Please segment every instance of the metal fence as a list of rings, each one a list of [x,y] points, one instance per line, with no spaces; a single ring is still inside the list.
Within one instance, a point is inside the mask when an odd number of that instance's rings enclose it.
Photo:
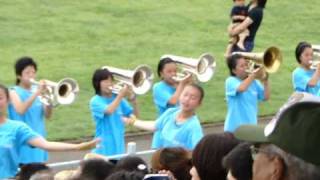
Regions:
[[[157,150],[152,149],[143,151],[136,152],[136,143],[134,142],[129,142],[127,145],[127,151],[125,154],[121,154],[105,157],[108,159],[119,159],[130,155],[134,155],[137,156],[151,154],[155,152]],[[77,168],[82,160],[72,160],[74,161],[69,161],[53,163],[48,164],[48,166],[54,170],[59,170],[72,169]]]

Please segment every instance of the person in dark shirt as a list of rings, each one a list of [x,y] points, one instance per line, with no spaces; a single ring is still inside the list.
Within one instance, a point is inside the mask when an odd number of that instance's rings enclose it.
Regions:
[[[244,50],[239,48],[235,45],[231,52],[240,51],[250,52],[253,50],[254,46],[254,42],[256,34],[259,28],[263,18],[263,11],[267,2],[267,0],[251,0],[251,1],[248,6],[248,15],[246,19],[240,24],[234,28],[229,30],[229,35],[231,36],[235,36],[239,34],[244,31],[248,28],[249,32],[249,36],[245,38],[244,45]]]
[[[235,28],[235,27],[243,22],[248,15],[248,9],[246,5],[245,4],[245,0],[233,0],[234,4],[234,5],[231,11],[230,16],[232,21],[230,25],[228,26],[228,30]],[[243,50],[245,49],[244,45],[244,41],[249,34],[249,33],[248,29],[245,29],[244,31],[239,34],[235,36],[231,36],[228,46],[227,46],[225,55],[226,57],[230,54],[231,50],[235,47],[232,46],[239,46],[237,47]]]

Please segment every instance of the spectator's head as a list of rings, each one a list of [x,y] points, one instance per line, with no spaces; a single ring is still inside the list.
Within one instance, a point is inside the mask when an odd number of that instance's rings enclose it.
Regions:
[[[24,81],[29,82],[30,78],[35,78],[37,70],[37,65],[35,61],[30,57],[22,57],[18,59],[17,60],[15,64],[16,83],[16,85],[20,84],[21,81]]]
[[[319,143],[320,133],[318,129],[320,125],[319,116],[320,118],[320,98],[307,94],[301,94],[304,96],[299,98],[295,104],[291,102],[287,105],[283,106],[277,115],[270,123],[265,126],[262,125],[258,126],[248,125],[240,126],[235,132],[236,137],[240,139],[249,141],[261,145],[251,149],[254,155],[253,175],[253,179],[263,180],[272,177],[275,179],[320,179],[320,171],[318,166],[320,165],[320,141]]]
[[[122,170],[115,172],[110,175],[106,180],[142,180],[144,178],[144,174],[140,172],[136,171],[129,171]]]
[[[309,67],[310,65],[310,61],[312,60],[313,56],[313,52],[311,44],[310,44],[307,42],[299,42],[295,50],[295,56],[298,63],[304,66]]]
[[[41,171],[45,170],[50,171],[49,167],[43,163],[29,163],[31,164],[26,164],[21,166],[20,169],[20,173],[19,171],[18,178],[16,179],[21,180],[29,180],[31,176],[40,171]]]
[[[160,78],[170,84],[175,84],[175,81],[171,78],[176,75],[177,71],[177,66],[175,62],[170,58],[166,57],[167,58],[163,58],[159,61],[157,69],[157,73],[159,77]]]
[[[185,149],[181,147],[169,147],[161,149],[160,149],[155,152],[152,157],[151,163],[152,165],[152,170],[156,173],[161,170],[168,170],[173,173],[174,177],[177,179],[190,179],[191,177],[189,173],[190,170],[192,166],[191,161],[191,153]]]
[[[95,92],[97,95],[101,95],[102,92],[100,91],[105,91],[109,93],[111,93],[111,89],[110,88],[112,85],[113,78],[112,74],[109,70],[105,69],[97,69],[94,73],[92,79],[92,84],[95,90]]]
[[[223,165],[228,171],[228,176],[231,176],[235,178],[233,179],[240,180],[251,180],[252,178],[252,166],[253,162],[250,149],[251,144],[247,143],[242,143],[238,145],[226,155],[223,159]]]
[[[138,171],[142,173],[143,174],[147,174],[148,172],[148,166],[146,162],[140,157],[136,156],[127,156],[122,158],[116,163],[116,165],[114,171],[126,170],[127,171]]]
[[[39,171],[34,174],[30,177],[30,180],[54,180],[54,176],[51,170],[43,170]]]
[[[227,175],[226,169],[222,167],[222,161],[223,157],[231,151],[239,142],[234,137],[231,133],[223,133],[219,134],[210,134],[203,137],[197,145],[193,151],[192,158],[193,168],[189,171],[194,179],[208,180],[213,179],[225,179]]]
[[[86,160],[85,160],[81,163],[80,168],[77,179],[82,179],[99,180],[103,180],[110,175],[113,170],[114,166],[112,163],[102,159],[88,159]]]
[[[245,79],[248,75],[247,71],[246,71],[248,67],[248,63],[245,59],[245,58],[240,55],[236,54],[232,55],[227,58],[227,63],[229,70],[230,75],[232,76],[236,76],[240,78],[241,79]]]

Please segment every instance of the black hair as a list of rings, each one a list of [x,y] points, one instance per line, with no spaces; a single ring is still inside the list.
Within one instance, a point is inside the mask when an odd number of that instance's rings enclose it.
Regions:
[[[1,84],[0,85],[0,89],[2,89],[4,91],[8,101],[9,101],[9,91],[7,87]]]
[[[302,53],[303,53],[306,48],[312,48],[311,44],[307,42],[303,41],[301,42],[299,42],[295,50],[295,56],[298,63],[301,64],[301,62],[300,58]]]
[[[142,180],[144,178],[144,174],[140,172],[137,171],[133,171],[129,172],[130,171],[120,170],[122,171],[118,171],[113,173],[107,178],[105,179],[108,180]]]
[[[238,180],[248,180],[252,179],[252,169],[253,161],[250,148],[251,144],[249,143],[242,143],[238,145],[226,155],[223,159],[222,163],[225,168],[231,172],[234,177]]]
[[[122,158],[117,162],[117,163],[115,167],[114,171],[124,170],[129,171],[138,171],[144,174],[146,174],[148,173],[148,169],[147,164],[141,157],[135,156],[127,156]]]
[[[83,179],[98,180],[107,178],[112,172],[114,167],[114,164],[105,160],[101,159],[90,159],[83,161],[81,164],[81,171],[79,177],[76,178],[79,179]]]
[[[50,168],[46,165],[43,163],[31,163],[29,164],[25,164],[20,167],[21,170],[20,171],[18,175],[18,180],[29,180],[31,176],[38,172],[45,170],[50,170]]]
[[[200,97],[199,102],[203,102],[202,101],[205,95],[204,89],[198,84],[194,83],[188,85],[186,86],[190,86],[198,90],[200,94]]]
[[[113,79],[113,75],[112,74],[109,70],[104,68],[105,69],[97,69],[94,73],[92,79],[92,84],[95,90],[95,94],[101,95],[100,84],[101,81],[104,80],[109,79],[109,78]]]
[[[263,8],[265,8],[265,6],[267,2],[267,0],[257,0],[258,6],[258,7]]]
[[[157,73],[159,77],[161,77],[161,73],[163,70],[166,64],[173,63],[175,63],[171,58],[167,57],[166,58],[160,59],[157,69]]]
[[[35,61],[30,57],[26,56],[25,56],[23,57],[22,57],[18,59],[17,60],[15,64],[15,72],[16,76],[20,76],[22,75],[22,72],[25,68],[29,66],[33,66],[36,71],[37,71],[37,65]],[[20,83],[20,79],[17,78],[19,77],[16,77],[16,84],[18,85]]]
[[[227,58],[227,65],[229,69],[229,72],[231,76],[235,76],[237,75],[233,72],[234,68],[235,70],[239,59],[243,57],[242,56],[237,54],[233,55],[232,55]]]

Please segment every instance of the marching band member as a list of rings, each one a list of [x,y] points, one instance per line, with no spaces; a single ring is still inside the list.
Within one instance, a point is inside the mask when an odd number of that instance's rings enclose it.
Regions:
[[[8,89],[4,86],[0,84],[0,179],[13,178],[16,174],[18,169],[20,152],[19,149],[23,146],[30,146],[52,151],[80,150],[84,150],[94,148],[99,141],[99,138],[91,141],[78,144],[73,144],[47,141],[43,136],[37,133],[24,123],[8,119],[6,115],[9,101],[9,94]]]
[[[298,92],[306,92],[317,96],[320,89],[320,64],[316,65],[316,69],[311,69],[311,63],[313,56],[313,50],[311,44],[310,44],[306,42],[300,42],[297,46],[295,52],[296,59],[299,64],[299,68],[298,66],[293,72],[292,75],[292,79],[294,90]]]
[[[255,69],[250,75],[247,71],[248,63],[242,56],[238,55],[233,55],[228,58],[228,66],[231,76],[227,78],[225,83],[227,106],[228,104],[228,110],[224,126],[224,131],[233,132],[242,124],[257,124],[258,106],[258,100],[269,100],[270,92],[268,80],[268,76],[262,81],[263,85],[256,79],[262,72],[262,68]]]
[[[123,118],[124,122],[138,128],[149,131],[158,132],[158,136],[153,139],[152,148],[173,147],[181,146],[187,149],[192,150],[196,145],[203,135],[202,128],[200,124],[199,120],[195,112],[197,108],[201,105],[202,100],[204,96],[204,92],[202,88],[195,84],[190,84],[185,87],[182,92],[179,98],[179,107],[170,108],[163,113],[156,121],[147,121],[139,120],[133,117],[129,118]]]
[[[126,85],[122,88],[118,94],[112,93],[113,81],[113,75],[109,70],[105,69],[97,69],[94,73],[92,79],[92,84],[95,90],[96,95],[91,98],[90,103],[90,108],[92,116],[96,124],[96,132],[95,137],[101,138],[101,146],[94,149],[93,153],[104,155],[112,155],[125,153],[125,138],[124,140],[125,131],[124,124],[121,118],[123,117],[128,117],[132,115],[137,115],[138,111],[135,98],[129,99],[133,105],[133,109],[132,107],[125,98],[129,92],[129,87]]]
[[[16,61],[15,66],[16,82],[16,86],[10,88],[10,96],[11,102],[8,109],[9,115],[9,119],[20,121],[26,123],[32,130],[36,132],[40,135],[45,138],[47,134],[45,127],[45,118],[50,118],[52,113],[52,107],[41,103],[39,97],[42,92],[46,90],[45,83],[41,81],[39,86],[35,85],[31,85],[30,79],[35,79],[37,71],[37,65],[35,61],[30,57],[21,57]],[[44,162],[48,160],[48,154],[45,150],[29,146],[26,144],[20,148],[20,153],[19,163],[25,164],[35,162]]]

